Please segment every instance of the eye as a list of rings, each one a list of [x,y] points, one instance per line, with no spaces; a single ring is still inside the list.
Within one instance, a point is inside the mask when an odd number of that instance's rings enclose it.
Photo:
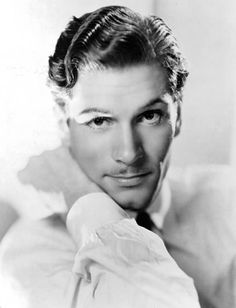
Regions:
[[[160,124],[164,116],[164,112],[161,110],[148,110],[140,115],[138,121],[145,125],[151,125]]]
[[[107,117],[97,117],[93,119],[86,123],[86,125],[93,129],[101,129],[109,127],[112,123],[112,119]]]

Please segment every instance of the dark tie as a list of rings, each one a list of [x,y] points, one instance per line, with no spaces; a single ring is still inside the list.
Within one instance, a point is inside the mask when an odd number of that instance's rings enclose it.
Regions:
[[[149,214],[143,211],[142,212],[138,212],[136,219],[137,224],[149,230],[153,230],[152,229],[154,226],[154,224],[151,219]]]

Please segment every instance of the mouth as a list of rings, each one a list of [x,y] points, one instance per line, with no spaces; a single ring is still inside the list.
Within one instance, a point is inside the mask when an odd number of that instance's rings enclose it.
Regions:
[[[133,187],[141,185],[146,179],[150,173],[151,172],[147,172],[143,173],[138,173],[122,174],[109,175],[109,178],[120,186],[123,187]]]

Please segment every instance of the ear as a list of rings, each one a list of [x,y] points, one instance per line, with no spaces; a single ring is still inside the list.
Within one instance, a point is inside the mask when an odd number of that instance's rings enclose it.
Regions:
[[[181,130],[182,121],[181,108],[181,101],[176,101],[177,107],[177,114],[175,126],[175,132],[174,137],[178,136]]]

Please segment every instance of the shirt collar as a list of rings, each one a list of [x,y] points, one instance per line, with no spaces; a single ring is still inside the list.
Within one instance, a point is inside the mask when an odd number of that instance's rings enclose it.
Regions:
[[[169,184],[166,178],[163,182],[160,192],[157,197],[152,203],[148,209],[147,212],[149,213],[152,220],[156,227],[160,230],[163,228],[163,224],[167,213],[170,207],[171,203],[171,192]]]
[[[165,218],[171,204],[171,192],[168,181],[169,180],[165,179],[162,184],[162,186],[160,191],[158,195],[152,202],[148,208],[146,212],[149,214],[156,228],[160,230],[162,229]],[[130,211],[126,211],[131,218],[136,218],[137,214],[136,212]]]

